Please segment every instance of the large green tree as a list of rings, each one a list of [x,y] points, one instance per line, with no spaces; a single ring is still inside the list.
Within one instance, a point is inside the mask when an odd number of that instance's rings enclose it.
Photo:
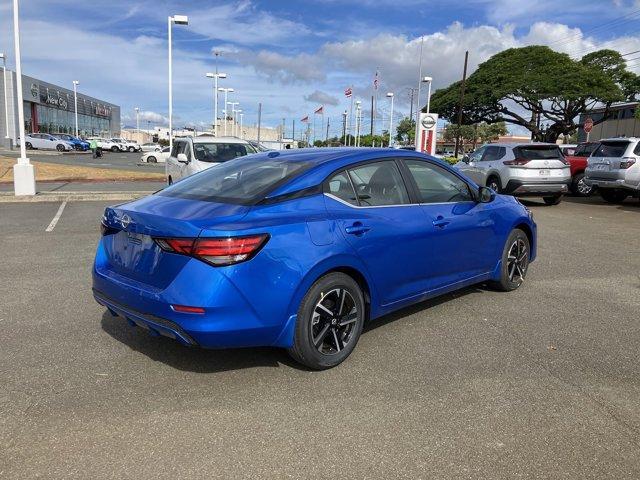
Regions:
[[[624,60],[618,52],[605,50],[592,53],[577,61],[565,54],[556,52],[545,46],[531,46],[529,47],[508,49],[495,55],[481,65],[467,78],[462,115],[463,123],[468,125],[483,122],[490,124],[501,122],[522,126],[532,132],[534,139],[541,141],[555,141],[562,134],[568,134],[578,127],[577,122],[579,114],[589,111],[599,103],[608,108],[613,102],[634,98],[638,93],[638,77],[624,68]],[[431,109],[442,117],[452,122],[457,122],[461,87],[461,82],[456,82],[448,87],[435,92],[431,101]]]

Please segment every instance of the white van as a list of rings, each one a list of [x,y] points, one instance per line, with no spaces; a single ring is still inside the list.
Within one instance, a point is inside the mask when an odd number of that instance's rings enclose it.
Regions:
[[[174,138],[173,143],[173,148],[166,162],[166,169],[167,183],[171,184],[183,178],[211,167],[220,163],[257,152],[255,148],[247,141],[233,137],[217,137],[203,136],[201,137],[192,137]]]

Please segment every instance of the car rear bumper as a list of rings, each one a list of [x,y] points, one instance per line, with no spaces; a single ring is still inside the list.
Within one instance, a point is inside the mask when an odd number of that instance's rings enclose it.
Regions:
[[[585,183],[588,185],[604,189],[609,188],[626,189],[636,191],[640,190],[640,186],[627,183],[624,179],[605,179],[589,177],[585,177]]]
[[[516,196],[539,196],[547,194],[563,194],[569,192],[569,187],[570,179],[556,182],[539,182],[515,180],[509,180],[502,193],[515,195]]]

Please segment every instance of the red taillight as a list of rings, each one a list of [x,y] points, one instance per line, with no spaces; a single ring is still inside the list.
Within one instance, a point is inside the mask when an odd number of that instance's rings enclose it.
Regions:
[[[225,266],[241,262],[249,259],[256,254],[268,239],[268,235],[264,234],[238,237],[183,239],[158,238],[154,240],[165,251],[187,255],[194,257],[216,266]]]
[[[503,161],[504,166],[505,165],[514,166],[519,166],[527,164],[530,160],[523,158],[516,158],[516,159],[508,161]]]
[[[627,169],[634,165],[636,161],[634,158],[630,157],[623,157],[620,163],[620,169]]]
[[[205,312],[204,308],[200,307],[189,306],[179,305],[171,305],[171,308],[175,311],[181,313],[203,314],[205,313]]]

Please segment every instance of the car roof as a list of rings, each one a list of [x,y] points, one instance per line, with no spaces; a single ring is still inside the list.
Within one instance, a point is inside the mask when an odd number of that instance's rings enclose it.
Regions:
[[[542,146],[551,146],[562,147],[554,143],[540,142],[506,143],[488,143],[483,146],[494,146],[514,148],[519,147]]]
[[[249,144],[249,142],[243,139],[236,137],[226,137],[201,136],[197,137],[175,137],[173,141],[191,141],[194,143],[230,143],[245,144]]]
[[[613,141],[627,142],[636,141],[640,141],[640,138],[636,137],[613,137],[611,138],[606,138],[598,140],[601,142],[606,141],[610,142]]]

